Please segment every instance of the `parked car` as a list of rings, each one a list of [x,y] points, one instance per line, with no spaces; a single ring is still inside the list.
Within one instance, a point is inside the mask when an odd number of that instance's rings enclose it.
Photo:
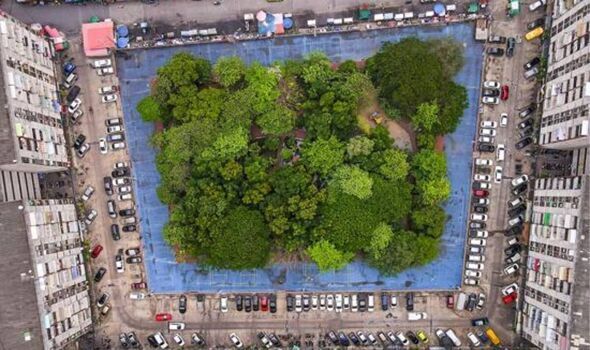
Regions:
[[[479,135],[493,137],[497,136],[496,135],[496,130],[492,129],[482,128],[479,131]]]
[[[102,295],[97,299],[96,303],[98,308],[101,308],[107,304],[109,299],[110,299],[110,295],[106,293],[102,293]]]
[[[103,246],[99,245],[97,245],[92,249],[91,253],[91,257],[93,258],[97,258],[103,250]]]
[[[528,177],[529,176],[525,174],[515,178],[511,181],[511,185],[514,187],[527,183],[529,179]]]
[[[495,151],[495,146],[491,144],[483,143],[479,143],[478,146],[478,150],[481,152],[490,153],[494,153]]]
[[[94,276],[94,282],[98,283],[99,282],[100,282],[106,273],[106,268],[102,267],[100,267],[97,271]]]
[[[122,209],[124,210],[119,210],[119,215],[122,217],[129,217],[135,215],[135,210],[133,209]]]
[[[519,270],[519,265],[516,263],[512,263],[514,264],[510,264],[505,267],[504,266],[503,273],[506,275],[511,275],[515,273]]]
[[[508,123],[508,114],[506,113],[501,113],[500,118],[500,127],[507,127]]]
[[[475,164],[479,166],[491,166],[493,164],[492,160],[486,159],[477,158],[475,161]]]
[[[515,144],[515,148],[520,150],[528,146],[533,143],[533,139],[530,137],[526,137],[520,140]]]
[[[502,36],[495,35],[491,35],[488,37],[488,41],[489,43],[498,44],[504,44],[506,41],[506,37]]]
[[[94,209],[92,209],[86,216],[85,220],[85,224],[88,226],[93,223],[96,218],[98,214],[96,210]]]
[[[117,95],[115,94],[109,94],[101,96],[101,102],[104,103],[109,103],[117,101]]]
[[[136,283],[132,283],[131,286],[132,289],[147,289],[147,283],[145,282],[134,282]]]
[[[531,12],[536,10],[540,8],[545,5],[546,5],[546,0],[537,0],[529,5],[529,9]]]
[[[527,24],[527,28],[528,30],[532,30],[538,27],[543,27],[545,24],[545,18],[543,17],[541,17]]]
[[[484,88],[482,91],[482,96],[493,97],[497,97],[500,95],[500,91],[497,89],[492,89]]]
[[[489,192],[485,190],[475,189],[473,191],[473,195],[477,197],[487,197],[489,196]]]
[[[169,313],[159,313],[155,315],[155,320],[158,321],[168,321],[172,320],[172,315]]]
[[[498,89],[500,88],[500,84],[496,81],[485,81],[483,85],[486,88]]]
[[[97,69],[97,75],[102,76],[109,75],[114,73],[114,71],[113,67],[104,67],[106,68],[101,68]]]
[[[536,109],[536,108],[535,104],[531,104],[523,109],[519,112],[519,117],[523,119],[532,114]]]
[[[506,296],[515,292],[518,292],[519,288],[517,283],[512,283],[512,284],[505,286],[501,291],[502,295]]]
[[[95,191],[94,187],[88,185],[85,189],[82,195],[81,194],[81,199],[84,201],[88,201],[91,197],[92,195]]]
[[[71,114],[72,114],[77,110],[79,109],[82,103],[81,99],[80,98],[76,98],[69,104],[68,108],[68,112]]]
[[[109,59],[98,59],[100,60],[96,60],[92,63],[92,67],[95,68],[100,68],[111,67],[112,65],[112,61]]]
[[[485,104],[492,104],[496,105],[499,104],[499,99],[495,97],[485,97],[485,95],[482,99],[482,103]]]
[[[497,183],[501,183],[503,175],[503,169],[501,166],[497,166],[495,167],[494,178],[494,182]]]
[[[474,206],[473,209],[474,212],[477,213],[481,214],[482,213],[486,213],[488,212],[488,208],[485,206]]]
[[[505,99],[506,101],[509,97],[509,86],[507,85],[502,85],[501,90],[500,99],[504,101]]]
[[[529,118],[518,124],[518,128],[520,129],[524,129],[528,127],[533,126],[534,122],[533,118]]]
[[[137,256],[133,256],[135,257],[130,257],[126,258],[125,262],[132,264],[138,264],[142,262],[142,258]]]
[[[539,68],[536,66],[529,70],[525,71],[524,76],[525,79],[531,79],[535,77],[539,72]]]
[[[88,143],[84,143],[77,149],[76,153],[79,158],[84,158],[84,157],[88,152],[90,150],[90,146]]]
[[[118,253],[115,257],[115,265],[117,273],[122,273],[125,271],[123,257],[119,254]]]
[[[516,196],[517,196],[527,191],[528,187],[528,185],[527,184],[523,184],[521,185],[516,187],[512,190],[512,194]]]
[[[531,69],[541,63],[541,61],[539,57],[536,57],[524,64],[523,68],[527,71]]]
[[[509,37],[507,41],[506,55],[507,57],[511,57],[515,54],[514,53],[516,42],[515,38],[511,37]]]
[[[231,333],[229,336],[230,339],[233,344],[236,348],[240,349],[244,347],[244,345],[240,339],[235,333]]]
[[[487,53],[492,56],[497,56],[499,57],[504,55],[504,49],[495,47],[490,47],[488,48],[487,49]]]

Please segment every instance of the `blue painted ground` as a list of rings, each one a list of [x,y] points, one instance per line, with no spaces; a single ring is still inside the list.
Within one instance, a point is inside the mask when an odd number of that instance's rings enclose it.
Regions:
[[[118,59],[118,66],[125,120],[133,166],[138,211],[140,215],[148,282],[151,291],[155,293],[243,291],[300,290],[372,290],[378,289],[421,290],[454,289],[461,285],[467,210],[471,172],[471,147],[474,136],[482,62],[482,45],[474,41],[473,24],[457,24],[439,27],[393,29],[378,31],[328,34],[315,37],[302,37],[246,42],[208,44],[184,47],[151,49],[131,52],[131,58],[126,60]],[[397,41],[406,36],[425,38],[451,36],[465,44],[466,65],[455,80],[468,88],[469,105],[457,130],[446,138],[446,150],[453,193],[446,206],[450,219],[446,226],[442,241],[442,253],[436,261],[424,267],[410,269],[393,278],[381,276],[377,271],[360,262],[356,262],[337,272],[320,274],[314,264],[290,264],[243,272],[204,269],[196,264],[181,264],[176,262],[172,249],[163,240],[162,229],[168,218],[168,209],[157,199],[156,190],[160,179],[154,163],[156,151],[148,144],[154,128],[152,124],[142,122],[135,108],[138,101],[149,93],[148,84],[159,67],[175,52],[188,51],[214,61],[220,56],[238,55],[248,62],[258,61],[264,64],[291,58],[300,58],[314,51],[322,51],[335,61],[350,59],[356,60],[372,56],[385,41]]]

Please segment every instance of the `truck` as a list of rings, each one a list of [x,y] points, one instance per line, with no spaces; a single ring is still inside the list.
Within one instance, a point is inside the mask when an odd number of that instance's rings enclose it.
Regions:
[[[457,311],[463,310],[467,299],[467,295],[465,293],[461,292],[459,295],[455,304],[455,307]]]
[[[427,313],[425,312],[409,312],[408,315],[408,319],[409,321],[413,321],[425,319],[427,318]]]

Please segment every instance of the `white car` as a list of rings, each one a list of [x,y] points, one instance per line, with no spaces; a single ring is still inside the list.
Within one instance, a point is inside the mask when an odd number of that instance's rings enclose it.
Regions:
[[[475,237],[480,238],[487,238],[489,234],[488,231],[484,230],[476,230],[475,233]]]
[[[475,160],[475,164],[481,166],[489,166],[493,165],[493,161],[488,159],[484,159],[478,158]]]
[[[484,247],[469,246],[469,254],[484,254]]]
[[[391,298],[391,306],[392,308],[397,307],[398,302],[397,301],[397,297],[392,295]]]
[[[119,142],[116,142],[111,145],[111,148],[114,150],[119,150],[127,148],[125,142],[121,142],[123,141]]]
[[[228,297],[226,296],[222,296],[220,299],[220,309],[222,313],[224,313],[228,312]]]
[[[517,198],[512,200],[508,202],[508,204],[509,208],[513,208],[520,205],[524,203],[524,200],[520,197]]]
[[[328,311],[332,311],[334,308],[334,299],[333,295],[329,294],[328,294],[326,298],[326,302],[327,306],[326,307]]]
[[[180,334],[176,333],[173,337],[174,342],[179,346],[182,347],[185,345],[185,341],[184,340]]]
[[[485,104],[492,104],[496,105],[499,104],[499,99],[497,97],[493,97],[485,96],[482,99],[482,103]]]
[[[504,144],[498,144],[497,147],[497,160],[500,161],[504,161],[505,157],[505,148]]]
[[[235,333],[231,333],[229,336],[230,339],[234,346],[239,349],[243,348],[244,346],[240,339]]]
[[[476,221],[487,221],[488,217],[486,214],[471,213],[471,220]]]
[[[112,63],[110,59],[102,59],[98,60],[95,60],[93,63],[93,67],[96,68],[100,68],[111,67],[112,65]]]
[[[338,312],[342,312],[342,295],[340,294],[336,294],[335,297],[335,311]]]
[[[113,185],[116,186],[122,186],[128,184],[129,180],[125,178],[116,178],[112,180]]]
[[[311,309],[313,310],[317,310],[318,308],[318,302],[319,304],[318,296],[316,295],[312,295],[311,300]]]
[[[185,328],[185,324],[181,322],[172,322],[170,323],[169,324],[169,330],[184,330]]]
[[[94,209],[92,209],[87,215],[84,222],[87,226],[91,224],[96,218],[98,214],[96,210]]]
[[[524,183],[528,182],[528,177],[525,173],[525,175],[522,175],[516,178],[511,181],[511,185],[514,187],[516,187]]]
[[[122,186],[118,188],[119,193],[122,194],[126,193],[130,193],[132,190],[131,186]]]
[[[83,158],[85,155],[90,149],[90,145],[87,143],[85,143],[78,149],[76,153],[79,156],[77,157]]]
[[[77,98],[73,101],[72,101],[68,107],[68,111],[71,115],[72,114],[77,111],[80,107],[82,103],[81,99],[79,98]]]
[[[106,103],[115,102],[117,99],[117,95],[113,94],[106,94],[108,95],[104,95],[101,97],[101,101],[102,103]]]
[[[486,246],[486,241],[485,239],[473,238],[474,239],[470,239],[470,242],[469,240],[470,245],[479,246]]]
[[[107,132],[108,134],[120,132],[122,131],[122,129],[121,125],[114,125],[116,126],[111,126],[107,127]]]
[[[496,81],[485,81],[483,85],[485,88],[494,89],[500,89],[500,83]]]
[[[496,166],[495,169],[494,178],[494,182],[497,183],[501,183],[503,174],[503,170],[501,166]]]
[[[490,200],[487,198],[475,198],[474,203],[475,204],[484,205],[488,205],[490,204]]]
[[[123,259],[124,258],[120,255],[116,255],[115,260],[115,264],[117,273],[123,273],[125,270]]]
[[[518,216],[508,221],[508,223],[510,227],[515,226],[519,224],[523,221],[521,216]]]
[[[100,87],[98,90],[99,95],[110,94],[116,91],[115,90],[113,87],[114,86],[103,86],[105,87]]]
[[[130,193],[126,193],[124,194],[120,194],[118,197],[119,200],[122,201],[126,201],[133,200],[133,195]]]
[[[465,271],[465,276],[467,277],[480,278],[482,277],[482,273],[480,271],[466,270]]]
[[[101,68],[97,70],[97,74],[100,76],[102,76],[109,75],[114,73],[114,71],[113,67],[104,67],[106,68]]]
[[[484,182],[480,182],[479,184],[478,182],[479,189],[491,189],[491,184]]]
[[[516,263],[506,266],[503,270],[503,271],[505,275],[509,275],[513,274],[517,272],[519,268],[519,265]]]
[[[115,162],[114,169],[125,168],[123,167],[128,167],[128,163],[126,162],[117,162],[116,164]]]
[[[538,9],[544,5],[546,4],[546,0],[538,0],[529,5],[529,9],[530,11],[534,11]]]
[[[466,266],[468,269],[477,270],[484,270],[485,265],[481,263],[467,263]]]
[[[99,146],[101,154],[107,154],[108,152],[108,148],[107,143],[105,138],[100,138],[99,141]]]
[[[496,130],[493,129],[481,128],[479,132],[480,135],[485,136],[493,137],[496,136]]]
[[[409,345],[409,341],[405,336],[403,333],[403,332],[400,331],[395,334],[396,336],[403,345],[403,346],[407,346]]]
[[[91,185],[87,186],[82,195],[81,198],[84,201],[88,201],[94,192],[95,190]]]
[[[464,284],[469,285],[470,285],[474,286],[479,285],[479,280],[472,278],[467,278],[464,280]]]
[[[295,296],[295,311],[298,312],[302,312],[303,308],[302,307],[302,295],[299,295],[299,294]]]
[[[478,141],[484,143],[491,143],[491,144],[495,143],[495,141],[494,137],[488,136],[479,136]]]
[[[516,282],[511,284],[503,288],[502,289],[501,291],[503,296],[506,296],[519,291],[519,287]]]
[[[506,113],[501,113],[500,118],[500,127],[507,127],[508,123],[508,114]]]
[[[343,309],[346,310],[350,309],[350,296],[348,295],[344,295],[343,300]]]
[[[480,126],[482,128],[486,128],[493,129],[497,128],[498,123],[493,121],[481,121]]]
[[[475,174],[474,176],[474,180],[477,181],[482,181],[489,182],[491,181],[491,177],[489,175]]]
[[[79,118],[83,116],[84,112],[80,109],[78,109],[72,114],[71,118],[74,122],[79,119]]]
[[[143,300],[146,298],[146,294],[141,292],[130,292],[129,294],[129,298],[133,300]]]
[[[319,296],[319,308],[321,311],[325,311],[326,307],[326,295],[323,295],[323,294]]]

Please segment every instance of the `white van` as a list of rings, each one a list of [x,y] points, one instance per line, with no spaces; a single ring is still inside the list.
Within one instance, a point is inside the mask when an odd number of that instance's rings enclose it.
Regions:
[[[500,161],[504,161],[505,157],[505,148],[504,144],[498,144],[497,147],[497,160]]]
[[[129,294],[129,298],[133,300],[141,300],[145,299],[145,294],[141,292],[132,292]]]
[[[351,297],[351,311],[353,312],[357,312],[358,310],[358,299],[357,294],[352,294]]]
[[[456,347],[460,347],[462,343],[461,342],[452,329],[448,329],[445,333],[452,341]]]
[[[471,342],[474,347],[477,347],[481,346],[481,342],[480,341],[474,333],[470,332],[468,332],[467,335],[468,340]]]
[[[185,328],[185,324],[181,322],[179,322],[171,323],[173,322],[169,323],[169,330],[184,330]]]
[[[373,294],[369,294],[368,296],[367,309],[369,312],[373,312],[374,310],[374,296]]]
[[[468,255],[468,261],[475,262],[485,262],[485,256],[477,255]]]
[[[66,78],[64,81],[63,86],[67,89],[68,89],[73,86],[73,84],[77,81],[78,77],[76,73],[70,73]]]

